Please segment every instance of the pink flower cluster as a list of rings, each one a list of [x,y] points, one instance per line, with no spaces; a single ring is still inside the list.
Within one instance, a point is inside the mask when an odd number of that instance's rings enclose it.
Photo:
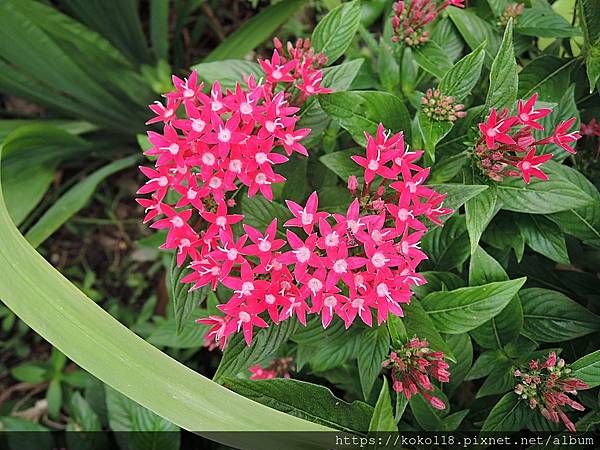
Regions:
[[[222,342],[235,331],[243,331],[247,344],[251,343],[254,327],[268,327],[264,314],[275,324],[294,316],[305,326],[307,314],[319,314],[324,328],[337,316],[349,327],[358,316],[367,325],[372,326],[372,313],[376,313],[378,323],[385,321],[390,313],[399,316],[403,315],[401,304],[410,302],[410,286],[426,281],[416,271],[417,265],[427,257],[419,248],[419,241],[427,229],[424,218],[439,224],[439,217],[452,212],[441,205],[445,197],[424,186],[429,171],[413,163],[423,152],[409,152],[405,147],[402,133],[390,136],[380,124],[376,137],[367,134],[366,156],[354,156],[353,160],[364,168],[364,183],[359,194],[357,178],[351,177],[349,186],[355,198],[345,214],[330,214],[318,210],[319,199],[315,191],[303,206],[288,200],[286,204],[294,217],[283,224],[288,228],[284,239],[277,239],[277,219],[273,220],[264,232],[244,224],[245,235],[235,240],[228,223],[242,219],[238,216],[204,216],[210,224],[208,230],[210,235],[216,217],[226,217],[224,228],[218,232],[218,240],[190,265],[194,272],[182,281],[195,283],[192,290],[208,284],[214,287],[219,282],[233,290],[233,295],[227,302],[218,306],[226,317],[214,316],[198,321],[212,326],[208,336]],[[376,177],[380,181],[374,192],[370,190]]]
[[[414,337],[397,350],[391,353],[388,359],[383,362],[383,367],[391,369],[392,385],[395,392],[402,393],[409,401],[412,396],[420,393],[434,408],[442,410],[446,407],[443,401],[437,397],[432,395],[427,391],[433,391],[434,387],[428,377],[432,377],[443,383],[449,382],[450,374],[447,369],[449,365],[445,360],[444,353],[430,350],[428,341]]]
[[[556,423],[562,421],[567,429],[573,433],[577,430],[563,410],[564,405],[583,412],[584,406],[571,398],[566,394],[577,395],[577,390],[588,389],[588,385],[579,379],[572,377],[570,369],[562,358],[558,359],[555,352],[551,352],[546,360],[541,364],[536,360],[530,360],[528,369],[515,370],[514,374],[516,381],[514,392],[524,400],[528,400],[531,409],[539,408],[543,416],[549,421]]]
[[[522,176],[526,183],[530,183],[532,176],[547,181],[547,176],[541,169],[542,164],[552,158],[552,154],[535,154],[540,147],[547,144],[556,144],[568,152],[574,154],[575,150],[571,144],[578,140],[581,136],[578,132],[568,132],[577,118],[572,118],[566,121],[561,121],[556,127],[551,135],[539,140],[533,136],[533,130],[544,131],[543,126],[538,122],[554,110],[548,108],[536,109],[535,106],[538,97],[537,93],[527,100],[519,100],[517,106],[517,113],[511,116],[507,107],[498,113],[496,109],[492,109],[486,121],[479,124],[481,136],[475,145],[475,153],[479,160],[478,164],[487,177],[500,182],[505,176],[514,177]]]
[[[259,364],[257,364],[248,368],[252,375],[250,377],[251,380],[280,378],[290,378],[290,371],[292,366],[293,358],[291,357],[281,357],[273,360],[267,367],[263,367]]]
[[[402,42],[407,45],[415,47],[423,44],[427,42],[429,38],[429,32],[424,29],[427,24],[431,22],[446,8],[450,6],[454,6],[464,8],[464,0],[445,0],[438,7],[435,0],[407,0],[405,1],[398,1],[393,4],[394,17],[392,19],[392,24],[395,35],[391,38],[393,42]]]
[[[323,57],[317,57],[303,46],[301,50],[293,49],[293,56],[289,61],[281,59],[276,49],[271,60],[260,61],[265,70],[266,83],[256,82],[252,76],[247,78],[244,86],[237,84],[235,90],[223,92],[217,80],[207,96],[203,91],[203,83],[198,83],[198,75],[194,70],[188,79],[173,78],[175,90],[166,94],[166,106],[158,102],[150,107],[157,115],[148,124],[162,122],[163,133],[148,131],[148,138],[152,146],[145,154],[156,159],[155,168],[139,167],[149,180],[139,189],[138,194],[151,194],[151,198],[141,198],[137,200],[146,210],[145,222],[162,217],[151,225],[154,229],[167,229],[168,233],[163,249],[177,249],[180,266],[188,256],[201,261],[200,256],[215,249],[213,245],[216,238],[226,248],[229,244],[231,226],[241,220],[242,216],[228,213],[228,207],[235,205],[234,194],[226,198],[228,193],[237,192],[242,184],[247,186],[249,197],[259,192],[267,198],[272,199],[271,185],[286,180],[273,169],[289,159],[278,149],[283,149],[288,156],[294,151],[307,156],[307,150],[300,142],[310,133],[309,129],[296,129],[299,117],[294,114],[300,109],[289,104],[290,98],[300,103],[310,95],[331,92],[320,86],[322,71],[314,68],[315,60],[323,63]],[[195,211],[209,224],[208,229],[199,234],[196,229],[198,218]],[[176,194],[176,203],[167,204],[167,193]]]

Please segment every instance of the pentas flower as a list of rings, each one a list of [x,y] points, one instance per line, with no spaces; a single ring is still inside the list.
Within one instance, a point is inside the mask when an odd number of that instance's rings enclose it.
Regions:
[[[429,393],[435,389],[429,377],[434,378],[442,383],[449,382],[450,374],[447,369],[449,365],[445,360],[444,353],[430,350],[428,341],[414,337],[397,350],[390,353],[389,358],[383,362],[383,367],[390,369],[392,380],[392,387],[394,391],[405,396],[409,400],[414,395],[421,395],[436,409],[442,410],[447,407],[440,398]]]
[[[435,0],[407,0],[405,1],[398,1],[393,4],[394,17],[392,19],[392,24],[394,32],[392,39],[393,42],[401,42],[412,47],[416,47],[426,43],[429,39],[429,32],[424,29],[426,25],[436,19],[440,12],[450,6],[454,6],[464,8],[464,0],[445,0],[438,7]]]
[[[581,136],[577,131],[569,132],[576,119],[574,118],[560,122],[549,136],[539,139],[535,136],[539,133],[545,131],[540,121],[554,111],[550,108],[535,108],[538,97],[537,93],[528,99],[518,101],[515,115],[510,115],[509,110],[505,108],[499,112],[495,109],[491,110],[486,120],[478,125],[481,136],[476,142],[474,153],[477,159],[477,164],[485,175],[495,181],[502,181],[504,177],[522,177],[528,185],[532,177],[544,180],[549,179],[540,166],[553,157],[551,153],[543,153],[543,145],[554,144],[571,153],[575,153],[574,144]]]
[[[279,378],[290,378],[290,370],[292,370],[293,357],[283,357],[275,359],[267,366],[263,367],[259,364],[249,367],[248,366],[248,371],[252,374],[249,378],[253,380]]]
[[[588,385],[582,381],[572,376],[572,371],[565,363],[564,359],[558,358],[555,352],[550,352],[545,361],[531,360],[527,368],[518,369],[514,371],[516,385],[513,391],[524,400],[528,401],[531,409],[538,408],[541,413],[548,421],[556,423],[562,422],[569,431],[576,432],[575,426],[565,413],[565,406],[578,411],[584,411],[584,405],[572,399],[569,395],[577,396],[577,390],[588,389]]]

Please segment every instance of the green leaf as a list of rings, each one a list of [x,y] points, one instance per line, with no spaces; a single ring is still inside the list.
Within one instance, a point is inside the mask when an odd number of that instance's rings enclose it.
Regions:
[[[579,8],[579,14],[584,36],[586,59],[586,66],[588,78],[590,85],[590,93],[593,91],[600,76],[600,5],[597,1],[591,0],[581,0],[578,2]]]
[[[575,66],[576,59],[565,60],[549,55],[543,55],[528,63],[519,74],[519,87],[518,94],[519,98],[526,99],[531,97],[534,93],[538,93],[540,100],[548,102],[559,102],[562,97],[568,88],[571,69]]]
[[[421,299],[431,292],[452,290],[464,286],[465,284],[461,277],[451,272],[431,271],[424,271],[420,273],[428,282],[420,286],[413,286],[412,289],[415,294]]]
[[[494,216],[498,212],[497,199],[497,192],[494,184],[487,189],[483,191],[476,196],[466,201],[465,206],[465,211],[466,227],[469,235],[470,245],[470,251],[472,255],[478,247],[479,241],[483,233]]]
[[[446,52],[433,41],[430,41],[421,46],[415,47],[412,50],[415,62],[423,69],[439,79],[441,79],[451,70],[452,64]]]
[[[390,335],[386,326],[380,326],[365,331],[361,336],[358,356],[357,360],[361,385],[363,392],[364,398],[368,399],[377,378],[381,372],[382,367],[381,364],[389,353],[390,339]]]
[[[582,187],[586,182],[579,179],[584,177],[577,170],[549,161],[544,164],[543,170],[549,177],[549,181],[533,180],[528,186],[520,179],[506,179],[502,184],[498,185],[498,196],[502,203],[502,208],[510,211],[537,214],[550,214],[584,207],[594,203],[594,198]]]
[[[87,401],[83,398],[79,392],[75,392],[71,397],[70,403],[70,407],[72,415],[72,419],[78,425],[77,429],[83,431],[102,431],[102,426],[98,416]]]
[[[503,250],[507,248],[512,248],[516,255],[517,261],[521,261],[524,251],[524,238],[512,214],[506,213],[500,213],[487,227],[482,238],[486,243],[499,250]]]
[[[313,373],[322,373],[332,369],[340,367],[352,359],[358,356],[360,341],[361,330],[357,328],[351,329],[340,335],[332,339],[324,340],[323,337],[317,346],[302,346],[302,350],[306,352],[304,359]]]
[[[419,110],[417,124],[424,143],[427,155],[431,158],[432,161],[435,161],[435,153],[436,145],[449,133],[453,126],[453,123],[448,121],[438,121],[426,116]]]
[[[570,340],[600,330],[600,317],[590,311],[561,293],[547,289],[537,288],[523,289],[520,296],[523,308],[524,320],[523,333],[534,340],[544,342],[558,342]]]
[[[346,50],[350,46],[359,26],[361,13],[360,2],[356,1],[346,2],[340,5],[331,11],[322,19],[319,22],[312,33],[311,40],[312,45],[316,52],[322,52],[327,56],[330,63],[335,62]]]
[[[362,176],[362,168],[352,160],[350,157],[364,152],[357,149],[350,149],[348,150],[337,151],[321,156],[319,159],[325,166],[333,172],[345,182],[347,182],[349,176],[353,175],[359,178]]]
[[[188,430],[204,429],[249,431],[270,430],[324,431],[328,428],[287,415],[243,398],[216,384],[166,355],[137,336],[84,295],[31,248],[12,223],[6,209],[3,199],[0,195],[0,234],[2,238],[0,249],[0,272],[12,283],[0,283],[0,298],[18,317],[75,363],[109,385],[119,390],[137,402],[168,420]],[[226,440],[232,445],[242,446],[244,441],[231,436]],[[273,440],[273,445],[281,446],[281,442]],[[296,440],[296,444],[301,446],[305,443]]]
[[[436,387],[430,394],[439,398],[447,405],[445,410],[440,410],[432,407],[430,403],[420,393],[412,396],[409,402],[411,411],[416,421],[423,430],[428,431],[440,431],[444,430],[443,417],[447,415],[449,402],[448,401],[445,394]]]
[[[571,364],[572,376],[579,379],[587,384],[590,389],[600,385],[600,350],[599,350],[580,358]]]
[[[481,431],[490,432],[503,432],[518,431],[526,427],[531,413],[526,401],[521,400],[519,396],[511,391],[503,396],[493,408],[483,424]]]
[[[569,258],[564,237],[561,232],[558,226],[551,221],[539,215],[521,215],[517,223],[526,242],[531,249],[539,253],[556,262],[564,264],[570,264]]]
[[[369,432],[397,432],[398,430],[392,409],[391,399],[387,381],[384,377],[383,383],[369,426]]]
[[[487,42],[483,42],[471,53],[467,55],[460,60],[444,75],[437,88],[445,95],[452,96],[459,102],[469,95],[479,80],[485,56],[484,50]]]
[[[48,369],[45,367],[35,363],[26,362],[15,367],[10,371],[13,378],[19,381],[31,384],[38,384],[48,380]]]
[[[246,380],[238,378],[224,378],[223,383],[226,387],[243,396],[267,406],[299,418],[330,427],[335,429],[352,433],[364,433],[368,430],[370,418],[373,413],[373,408],[367,404],[359,401],[347,403],[334,396],[330,390],[323,386],[293,379]]]
[[[79,182],[72,187],[56,201],[28,231],[25,237],[33,247],[37,247],[55,232],[70,218],[80,210],[83,209],[90,200],[99,184],[111,175],[133,165],[139,158],[136,154],[110,163],[86,177],[85,179]]]
[[[399,98],[392,94],[375,91],[350,91],[346,92],[337,92],[319,96],[319,102],[324,111],[350,133],[355,141],[365,147],[366,139],[363,132],[375,135],[379,123],[383,123],[386,129],[390,129],[395,133],[403,131],[407,140],[410,140],[410,118],[405,105]]]
[[[50,381],[46,394],[46,398],[48,406],[48,414],[52,419],[57,420],[59,417],[63,399],[63,394],[62,389],[61,382],[60,378],[55,378]]]
[[[469,248],[469,240],[466,229],[464,216],[455,215],[446,221],[445,226],[435,228],[425,235],[422,240],[422,246],[423,250],[429,257],[427,268],[438,271],[447,271],[459,266],[467,259],[470,253]]]
[[[440,351],[444,353],[449,360],[456,362],[456,358],[454,356],[451,349],[439,333],[431,319],[418,301],[414,301],[409,304],[403,306],[404,315],[403,322],[406,328],[407,335],[409,339],[416,336],[429,342],[429,347],[435,351]]]
[[[490,75],[490,84],[485,104],[485,110],[488,111],[494,108],[499,110],[505,107],[512,107],[516,99],[518,88],[518,70],[514,52],[512,26],[513,22],[510,18],[506,27],[502,43],[492,65]]]
[[[179,325],[173,317],[163,321],[154,328],[146,340],[153,345],[160,347],[165,347],[179,349],[199,348],[202,345],[204,336],[208,330],[207,326],[195,322],[195,319],[206,317],[208,314],[206,310],[198,309],[193,309],[189,314],[189,318]]]
[[[460,288],[449,292],[435,292],[428,295],[421,301],[423,307],[439,331],[444,333],[453,334],[463,333],[473,329],[500,313],[524,284],[525,277],[513,280],[490,283],[480,286]]]
[[[455,8],[448,8],[447,11],[450,18],[469,47],[474,50],[484,42],[488,42],[484,49],[486,56],[486,66],[488,67],[497,55],[501,40],[495,28],[488,22],[477,15],[474,11]]]
[[[162,0],[150,0],[150,38],[154,53],[157,59],[168,60],[169,46],[169,2]]]
[[[228,37],[203,60],[203,62],[210,62],[231,59],[243,59],[246,55],[271,36],[273,32],[306,4],[306,0],[288,0],[281,2],[275,3],[263,9],[240,27]]]
[[[495,364],[486,379],[477,392],[476,399],[492,395],[503,394],[514,388],[515,381],[514,377],[512,361],[506,361],[504,362]]]
[[[471,331],[473,337],[480,346],[490,349],[497,349],[501,348],[518,337],[523,325],[523,314],[521,304],[518,295],[515,295],[501,312],[494,318]],[[509,280],[508,276],[500,264],[479,246],[471,257],[469,272],[469,284],[472,286],[487,284],[486,283]]]
[[[545,1],[534,0],[531,8],[526,8],[516,21],[515,31],[524,35],[536,37],[561,38],[565,38],[582,35],[580,30],[570,25],[565,18],[553,10],[551,6]]]
[[[243,77],[253,75],[258,79],[263,75],[260,65],[256,62],[236,59],[228,59],[226,60],[200,63],[192,66],[191,70],[196,70],[198,73],[198,77],[204,81],[210,86],[218,80],[220,85],[223,90],[228,89],[234,90],[237,83],[243,83]]]
[[[134,402],[114,389],[107,387],[106,392],[106,400],[110,429],[117,432],[130,432],[121,434],[118,438],[121,443],[126,442],[125,446],[134,450],[141,450],[151,448],[157,448],[175,450],[179,449],[180,443],[180,433],[174,434],[179,431],[179,427]]]
[[[478,195],[484,190],[488,189],[488,185],[468,185],[453,183],[449,184],[428,184],[427,186],[439,193],[447,193],[447,197],[444,203],[444,206],[453,210],[456,211],[466,202],[470,199]],[[445,217],[441,219],[444,221]]]
[[[451,373],[450,382],[445,385],[444,389],[450,397],[460,388],[465,377],[471,368],[473,361],[473,345],[470,336],[466,334],[449,335],[446,337],[446,341],[451,350],[457,362],[449,362],[450,367],[448,369]]]
[[[280,227],[292,216],[288,209],[276,201],[270,202],[262,196],[257,195],[250,198],[244,198],[242,201],[242,212],[244,216],[244,223],[252,226],[260,230],[265,230],[275,217],[278,219],[278,227]],[[279,228],[278,233],[282,234]]]
[[[3,191],[9,211],[14,222],[19,225],[36,206],[41,201],[53,178],[55,168],[61,160],[85,154],[89,149],[89,145],[84,140],[61,129],[49,126],[45,125],[29,125],[18,128],[7,136],[2,146],[2,163]]]
[[[392,347],[397,348],[407,341],[408,337],[407,332],[405,326],[400,317],[390,314],[387,319],[387,326]]]
[[[211,291],[210,284],[191,291],[189,289],[190,285],[182,283],[180,280],[190,273],[185,264],[177,267],[177,256],[175,253],[172,258],[167,277],[167,284],[169,296],[173,306],[176,334],[179,335],[182,331],[193,310],[199,307]]]

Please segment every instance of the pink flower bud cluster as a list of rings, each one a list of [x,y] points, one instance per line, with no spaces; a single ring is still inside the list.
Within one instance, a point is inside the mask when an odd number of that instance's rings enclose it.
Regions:
[[[393,42],[402,42],[407,45],[413,47],[419,46],[427,42],[429,38],[429,32],[424,29],[426,25],[434,20],[443,10],[449,6],[454,6],[464,8],[464,0],[446,0],[439,6],[436,5],[436,0],[407,0],[395,2],[393,6],[394,17],[392,19],[392,24],[395,35],[391,38]]]
[[[524,12],[525,6],[523,3],[512,3],[507,5],[506,5],[505,9],[502,14],[499,18],[498,24],[502,26],[506,26],[511,18],[515,20]]]
[[[246,234],[236,239],[227,224],[219,233],[218,238],[189,265],[194,272],[181,281],[194,283],[193,289],[209,284],[214,288],[219,282],[233,290],[233,296],[218,307],[226,316],[212,316],[198,321],[212,326],[209,335],[221,342],[233,333],[243,331],[247,344],[251,342],[254,327],[267,328],[267,317],[275,324],[294,317],[305,326],[308,314],[318,314],[325,329],[337,315],[349,327],[358,316],[367,326],[372,326],[372,314],[376,314],[379,325],[391,314],[403,316],[401,304],[410,302],[412,285],[426,282],[416,271],[417,265],[428,257],[419,249],[419,241],[427,229],[424,218],[439,224],[439,217],[451,213],[441,205],[445,197],[424,186],[429,170],[420,168],[414,162],[423,152],[410,152],[405,148],[402,132],[391,137],[380,124],[376,136],[365,135],[368,143],[365,156],[353,156],[353,160],[365,170],[361,193],[354,177],[348,181],[355,198],[345,214],[331,214],[318,210],[319,198],[315,191],[303,206],[288,200],[286,204],[294,217],[283,224],[288,229],[283,240],[277,237],[277,219],[273,220],[264,232],[247,225],[243,226]],[[378,176],[379,185],[372,191],[373,182]]]
[[[274,359],[267,367],[263,367],[259,364],[247,368],[252,374],[249,378],[253,380],[279,378],[290,378],[290,374],[289,372],[292,368],[293,357],[285,357]]]
[[[550,144],[555,144],[572,154],[576,152],[571,144],[577,141],[582,136],[577,132],[568,132],[576,119],[572,118],[566,121],[561,121],[556,127],[551,135],[539,140],[532,135],[534,130],[544,131],[543,126],[538,122],[553,111],[551,108],[535,109],[538,94],[534,94],[530,99],[518,101],[516,114],[511,116],[507,107],[498,113],[496,109],[492,109],[486,121],[479,124],[481,136],[475,145],[475,154],[478,159],[478,164],[484,174],[493,180],[500,181],[506,176],[513,177],[522,176],[526,183],[530,183],[532,176],[546,181],[548,177],[541,169],[541,165],[552,158],[552,154],[537,154],[543,145]]]
[[[464,105],[462,104],[455,104],[456,99],[452,96],[446,96],[437,89],[427,89],[425,96],[421,100],[422,107],[421,110],[422,114],[431,119],[437,121],[445,121],[454,122],[458,119],[466,116],[466,112],[463,111]]]
[[[566,405],[575,410],[584,411],[584,406],[571,398],[566,394],[577,395],[577,390],[588,389],[588,385],[579,379],[572,377],[570,369],[562,358],[558,359],[555,352],[551,352],[546,360],[541,364],[536,360],[530,360],[528,369],[515,370],[514,374],[516,382],[514,392],[524,400],[528,400],[531,409],[539,408],[540,412],[548,421],[556,423],[562,421],[567,429],[572,432],[576,431],[575,427],[563,410]]]
[[[383,367],[391,369],[392,387],[397,394],[402,394],[409,400],[414,395],[420,394],[436,409],[443,410],[446,406],[441,399],[430,394],[434,387],[430,380],[430,376],[443,383],[450,381],[449,365],[445,360],[444,353],[430,350],[428,341],[414,337],[397,350],[391,353],[388,359],[383,362]]]

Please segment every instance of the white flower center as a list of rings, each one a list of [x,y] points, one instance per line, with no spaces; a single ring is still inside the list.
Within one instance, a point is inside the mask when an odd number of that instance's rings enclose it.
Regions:
[[[241,172],[242,164],[241,160],[237,159],[234,159],[230,161],[229,166],[229,170],[233,172],[237,173]]]
[[[170,145],[169,145],[168,149],[169,151],[172,155],[176,155],[179,152],[180,148],[178,144],[174,143]]]
[[[383,297],[388,295],[389,293],[389,289],[386,283],[380,283],[377,287],[376,289],[378,296]]]
[[[371,260],[372,263],[376,268],[380,268],[384,266],[390,260],[386,258],[384,254],[380,252],[376,252],[372,257]]]
[[[190,200],[194,200],[197,196],[198,192],[190,188],[187,192],[187,198]]]
[[[310,258],[311,254],[310,250],[306,247],[300,247],[300,248],[294,251],[296,257],[299,262],[303,263],[307,262]]]
[[[272,294],[266,294],[265,296],[265,300],[267,304],[271,305],[275,303],[276,301],[276,297]]]
[[[379,167],[379,162],[375,160],[370,160],[368,165],[368,169],[374,171],[378,169]]]
[[[339,243],[339,238],[338,234],[335,231],[325,236],[325,242],[326,246],[333,247],[337,246]]]
[[[263,164],[268,161],[268,156],[267,154],[263,152],[260,152],[255,155],[255,159],[258,164]]]
[[[307,211],[302,211],[301,214],[301,221],[303,225],[309,225],[312,223],[313,223],[314,218],[313,214],[309,213],[305,212]]]
[[[163,176],[159,178],[158,181],[159,186],[164,187],[168,185],[168,178],[165,176]]]
[[[222,184],[222,180],[218,177],[215,176],[210,179],[209,186],[213,189],[218,189]]]
[[[265,239],[260,241],[258,245],[259,250],[263,252],[268,252],[272,247],[272,243],[269,241]]]
[[[244,311],[240,311],[238,316],[241,323],[247,323],[251,321],[251,315]]]
[[[307,284],[310,290],[315,294],[320,291],[323,287],[323,284],[319,279],[315,278],[311,278],[308,282]]]
[[[267,176],[263,173],[258,173],[255,177],[255,182],[260,185],[267,184]]]
[[[215,156],[212,153],[208,152],[207,152],[202,155],[202,162],[207,166],[212,166],[215,164],[216,160]]]
[[[224,216],[220,216],[216,218],[215,223],[216,225],[220,227],[224,227],[227,223],[227,218]]]
[[[328,307],[328,308],[332,308],[336,306],[337,304],[337,299],[333,296],[329,296],[324,299],[324,305]]]
[[[174,227],[179,228],[183,226],[185,222],[184,221],[181,217],[177,216],[175,216],[171,219],[171,223],[172,223]]]
[[[398,210],[398,217],[401,221],[405,221],[410,217],[412,216],[411,212],[404,208],[402,208]]]
[[[230,130],[226,128],[221,128],[218,134],[218,140],[223,143],[226,143],[230,141],[231,137],[231,132]]]
[[[240,105],[240,112],[243,114],[247,115],[252,113],[253,112],[253,108],[252,107],[249,103],[245,102]]]
[[[192,129],[197,132],[202,132],[204,129],[206,125],[205,121],[204,121],[201,119],[191,119],[192,123]]]
[[[333,265],[333,270],[338,274],[346,273],[348,264],[347,263],[344,259],[338,259]]]

